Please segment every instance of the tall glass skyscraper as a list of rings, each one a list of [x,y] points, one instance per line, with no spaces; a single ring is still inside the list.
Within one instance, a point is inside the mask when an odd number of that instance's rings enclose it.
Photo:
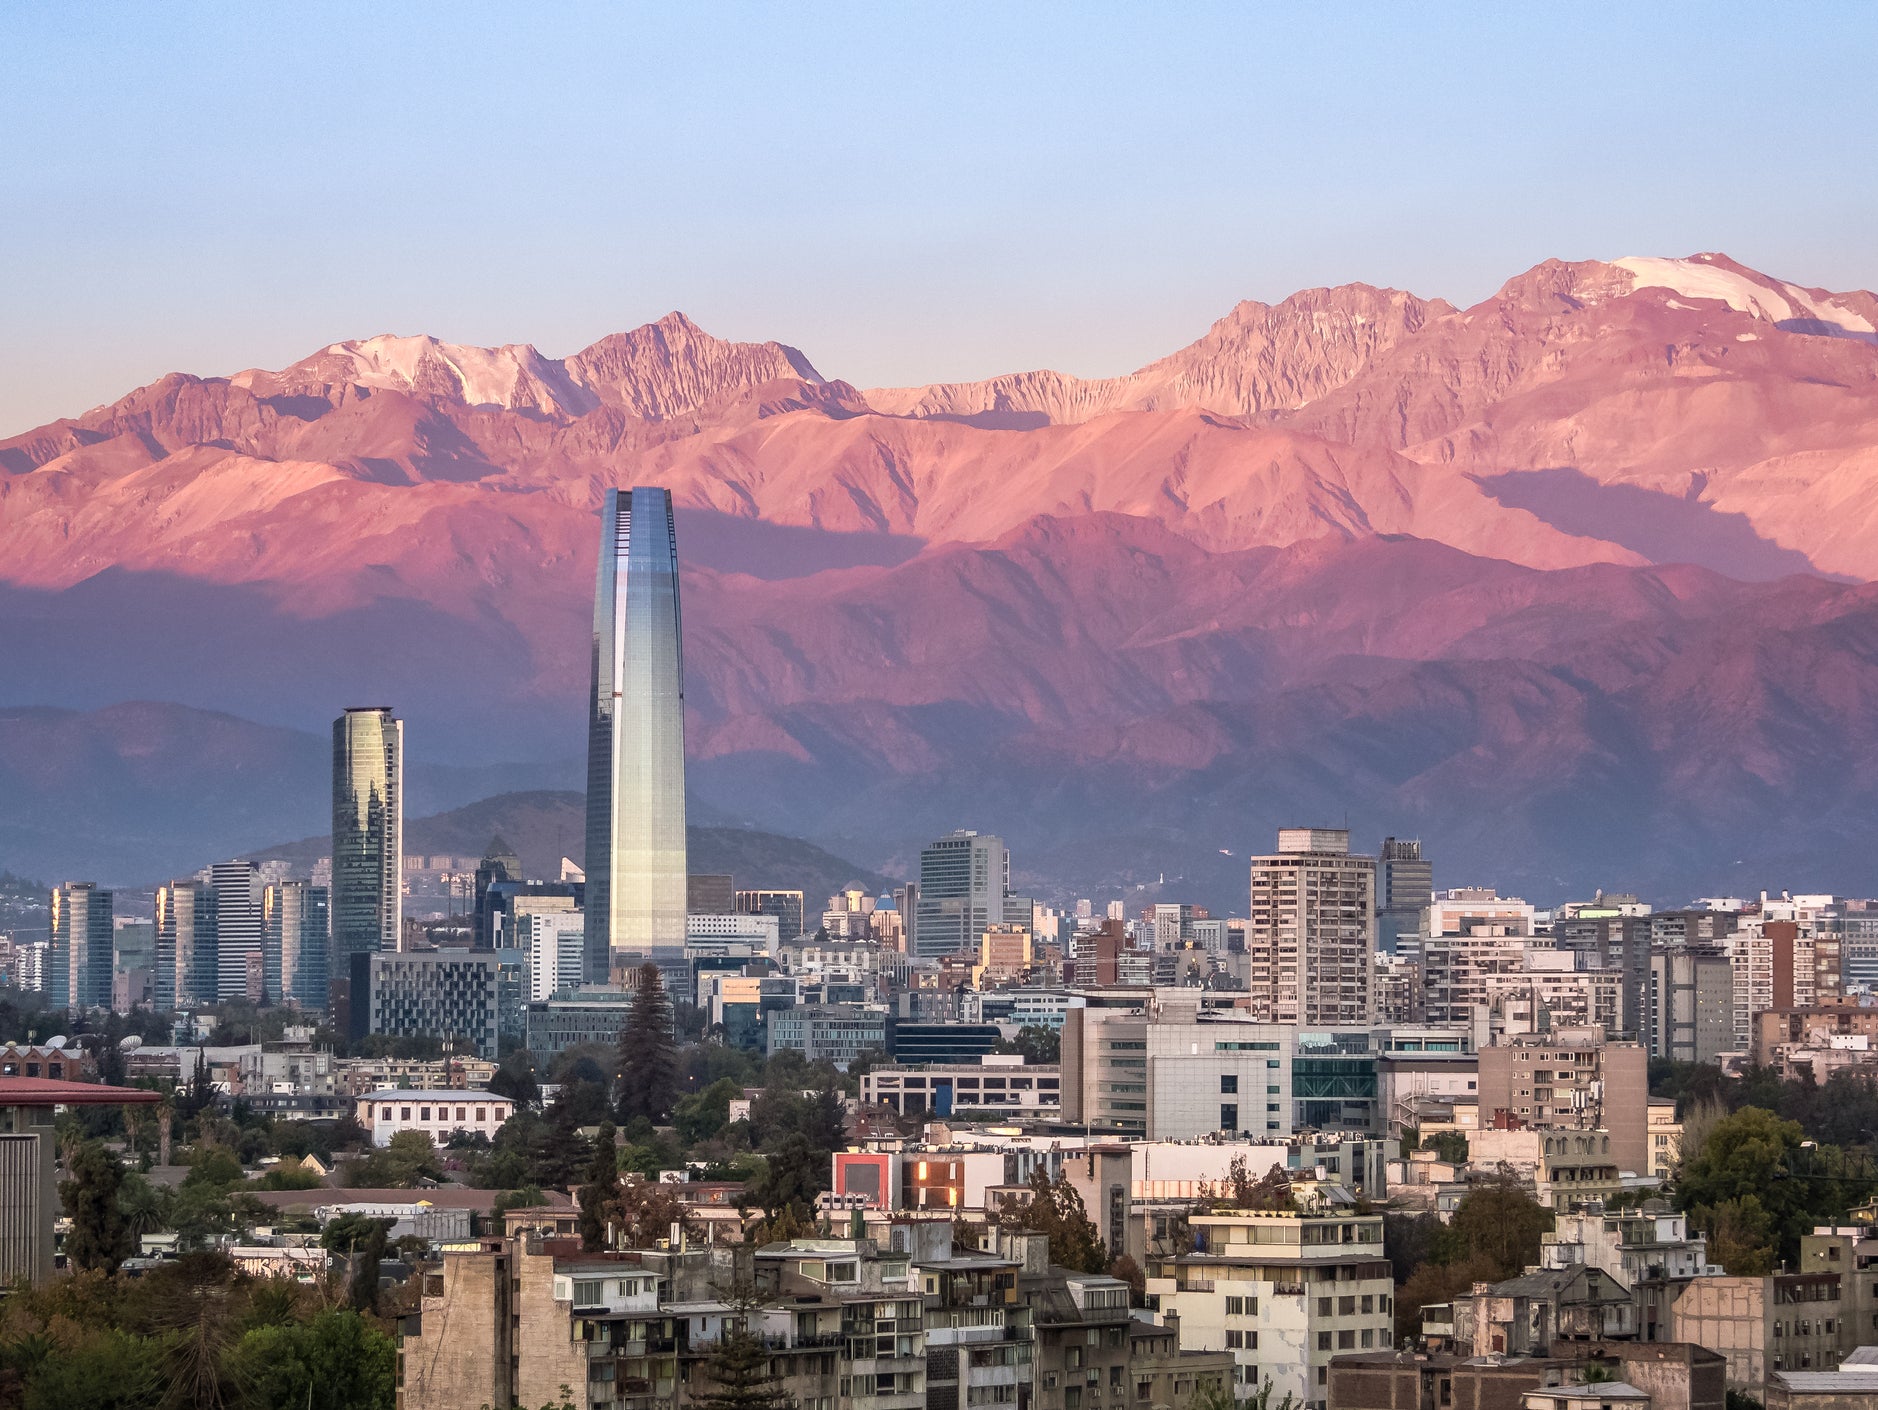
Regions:
[[[112,1007],[113,895],[90,882],[74,882],[53,888],[50,899],[50,941],[46,990],[51,1004],[76,1010]]]
[[[208,881],[184,878],[158,888],[155,897],[156,954],[152,1001],[159,1012],[216,1001],[218,993],[216,890]]]
[[[629,491],[607,490],[603,507],[595,608],[587,784],[585,958],[588,983],[604,983],[615,977],[615,954],[685,944],[687,875],[682,657],[675,525],[669,490],[637,486]]]
[[[329,897],[327,889],[303,880],[288,880],[267,885],[263,901],[263,946],[266,993],[273,1002],[305,1009],[324,1009],[328,1000],[329,958]]]
[[[350,954],[399,949],[402,913],[402,723],[389,707],[349,708],[334,724],[331,907],[332,948],[336,972],[345,973]]]

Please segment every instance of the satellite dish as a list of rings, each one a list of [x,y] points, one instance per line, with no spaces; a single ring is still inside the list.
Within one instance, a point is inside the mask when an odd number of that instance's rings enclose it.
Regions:
[[[140,1035],[132,1033],[126,1036],[120,1041],[119,1046],[120,1051],[127,1053],[134,1051],[140,1047],[143,1041]]]
[[[54,1049],[63,1048],[68,1041],[66,1035],[56,1035],[47,1040],[46,1047]]]

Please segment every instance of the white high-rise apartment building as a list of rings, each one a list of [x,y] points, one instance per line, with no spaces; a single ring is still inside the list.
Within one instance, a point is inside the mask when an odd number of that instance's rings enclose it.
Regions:
[[[566,908],[547,909],[523,908],[518,900],[514,921],[514,946],[524,953],[531,1001],[547,1001],[560,992],[575,990],[585,982],[585,915],[571,905],[571,898],[541,898],[568,901]]]
[[[1236,1394],[1243,1400],[1269,1381],[1273,1400],[1285,1398],[1312,1410],[1328,1406],[1327,1366],[1339,1354],[1389,1350],[1393,1343],[1393,1275],[1384,1252],[1381,1214],[1217,1211],[1189,1216],[1193,1252],[1150,1259],[1147,1288],[1162,1310],[1179,1313],[1182,1348],[1230,1351],[1235,1363]]]
[[[1534,927],[1534,907],[1518,898],[1501,898],[1482,888],[1449,892],[1427,906],[1421,943],[1424,1018],[1430,1022],[1470,1022],[1476,1009],[1489,1005],[1491,978],[1518,975],[1529,969],[1528,952]]]
[[[1376,941],[1376,858],[1349,854],[1349,832],[1344,829],[1280,829],[1276,854],[1251,858],[1250,908],[1246,928],[1251,1013],[1256,1018],[1280,1023],[1327,1024],[1368,1022],[1372,1014],[1374,956]]]
[[[263,996],[263,903],[264,883],[260,869],[253,861],[233,860],[213,865],[208,877],[216,896],[216,951],[217,997],[222,1000],[243,999],[258,1002]]]

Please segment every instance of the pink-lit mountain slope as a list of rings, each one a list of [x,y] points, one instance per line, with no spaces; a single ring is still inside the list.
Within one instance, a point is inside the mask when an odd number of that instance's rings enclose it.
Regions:
[[[489,760],[577,754],[597,497],[607,484],[667,483],[680,501],[696,779],[715,806],[784,831],[791,819],[862,863],[887,862],[934,828],[977,823],[1073,858],[1242,854],[1275,821],[1309,812],[1422,834],[1462,864],[1552,867],[1558,876],[1624,883],[1610,868],[1719,886],[1774,837],[1824,866],[1878,813],[1869,747],[1870,579],[1878,578],[1878,299],[1791,285],[1712,256],[1540,264],[1471,309],[1355,284],[1237,308],[1198,341],[1127,376],[1089,381],[1048,372],[872,393],[826,377],[791,347],[720,342],[676,314],[565,359],[398,336],[335,344],[283,371],[168,377],[109,405],[0,443],[0,648],[9,652],[6,702],[79,706],[157,697],[308,728],[353,699],[396,699],[443,756]]]

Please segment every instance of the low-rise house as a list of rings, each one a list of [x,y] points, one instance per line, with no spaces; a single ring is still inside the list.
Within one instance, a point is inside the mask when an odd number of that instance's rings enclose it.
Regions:
[[[1709,1263],[1705,1238],[1688,1234],[1686,1216],[1670,1208],[1666,1202],[1651,1200],[1638,1209],[1610,1210],[1593,1205],[1579,1211],[1556,1215],[1554,1230],[1541,1235],[1541,1265],[1551,1270],[1583,1265],[1600,1268],[1629,1290],[1646,1281],[1679,1280],[1720,1273],[1720,1266]]]
[[[1470,1293],[1454,1298],[1451,1309],[1453,1345],[1469,1355],[1547,1355],[1556,1340],[1597,1341],[1634,1338],[1638,1324],[1636,1305],[1627,1288],[1600,1268],[1583,1264],[1564,1268],[1537,1268],[1501,1283],[1476,1283]]]
[[[1878,1410],[1878,1364],[1848,1364],[1835,1371],[1778,1371],[1768,1374],[1764,1392],[1765,1410]]]
[[[1397,1351],[1340,1356],[1331,1363],[1329,1410],[1520,1410],[1524,1407],[1553,1410],[1547,1397],[1566,1399],[1569,1410],[1604,1410],[1604,1399],[1588,1400],[1584,1393],[1605,1386],[1627,1386],[1631,1390],[1610,1397],[1610,1410],[1632,1410],[1647,1403],[1654,1410],[1725,1410],[1727,1390],[1724,1358],[1705,1348],[1688,1344],[1594,1343],[1556,1345],[1553,1354],[1528,1357]],[[1587,1375],[1594,1365],[1601,1380]]]
[[[1844,1315],[1841,1274],[1829,1272],[1756,1276],[1707,1276],[1679,1285],[1668,1305],[1667,1332],[1672,1341],[1695,1341],[1726,1356],[1730,1387],[1758,1397],[1769,1374],[1776,1371],[1837,1369],[1841,1357],[1858,1345],[1859,1332]]]
[[[515,1112],[512,1099],[481,1090],[427,1089],[381,1089],[358,1098],[355,1115],[377,1147],[388,1147],[393,1136],[404,1131],[419,1131],[431,1136],[435,1144],[442,1145],[453,1135],[461,1133],[492,1138]]]

